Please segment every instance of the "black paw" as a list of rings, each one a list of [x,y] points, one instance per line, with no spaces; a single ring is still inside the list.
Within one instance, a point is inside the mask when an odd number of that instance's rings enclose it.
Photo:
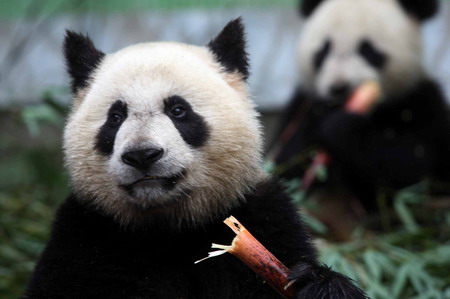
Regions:
[[[309,299],[313,298],[328,299],[365,299],[369,298],[365,293],[356,286],[353,283],[349,278],[339,273],[333,271],[327,266],[312,265],[310,264],[302,263],[291,268],[289,277],[291,281],[291,287],[295,288],[296,292],[295,299]]]
[[[318,127],[317,132],[319,140],[327,145],[332,146],[336,144],[340,144],[347,139],[352,136],[358,133],[360,129],[364,127],[367,122],[367,118],[364,116],[358,115],[354,113],[339,110],[328,114],[326,118],[324,118]]]

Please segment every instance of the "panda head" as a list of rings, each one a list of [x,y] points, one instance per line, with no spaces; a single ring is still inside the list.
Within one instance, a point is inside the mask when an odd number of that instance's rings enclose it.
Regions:
[[[420,22],[432,16],[437,10],[436,0],[305,0],[301,2],[300,12],[306,20],[299,43],[298,56],[304,85],[307,90],[320,98],[341,101],[356,87],[364,81],[373,80],[379,83],[385,96],[393,96],[405,92],[424,76],[422,57]]]
[[[71,76],[74,101],[64,135],[65,158],[74,192],[104,212],[113,216],[122,223],[168,219],[168,223],[180,225],[195,225],[205,223],[239,203],[245,193],[257,183],[264,175],[261,169],[261,156],[262,142],[258,116],[249,97],[245,81],[248,75],[248,64],[245,49],[244,32],[240,19],[233,20],[205,48],[172,42],[161,42],[137,44],[123,49],[115,53],[106,55],[96,48],[88,37],[68,31],[65,40],[64,47],[68,71]]]

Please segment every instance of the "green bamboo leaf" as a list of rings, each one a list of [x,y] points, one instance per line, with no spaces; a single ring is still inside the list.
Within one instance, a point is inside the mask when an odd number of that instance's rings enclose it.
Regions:
[[[326,166],[325,165],[321,165],[317,167],[316,172],[316,176],[317,180],[321,182],[325,182],[327,180],[328,176],[328,171]]]
[[[410,210],[407,206],[408,195],[405,195],[401,196],[397,196],[394,201],[394,207],[397,214],[404,225],[407,231],[411,233],[416,233],[419,229],[417,224]]]
[[[63,123],[63,117],[53,108],[49,105],[39,105],[37,106],[30,106],[23,108],[21,115],[23,121],[27,127],[29,131],[32,136],[37,136],[40,132],[40,123],[48,123],[56,125],[59,125]]]
[[[388,256],[384,253],[385,254],[378,252],[374,252],[374,253],[376,256],[376,260],[377,262],[380,266],[382,271],[384,272],[386,276],[390,275],[394,276],[396,275],[398,271],[398,267],[394,264],[393,260],[388,258]]]
[[[382,284],[374,280],[371,280],[367,285],[366,292],[371,299],[395,299],[398,297],[392,296],[392,295],[386,287]]]
[[[322,259],[326,265],[330,266],[335,269],[337,265],[339,260],[343,258],[341,254],[336,251],[330,250],[326,250],[322,252]]]
[[[273,172],[276,167],[275,163],[274,161],[266,160],[264,164],[263,165],[264,170],[269,173],[273,173]]]
[[[303,213],[302,216],[304,222],[316,233],[323,235],[325,235],[328,231],[327,227],[322,223],[314,217],[311,216],[305,213]]]
[[[397,275],[394,277],[394,281],[391,288],[391,293],[393,297],[394,298],[398,298],[402,292],[406,285],[406,283],[408,279],[408,270],[409,270],[407,266],[401,266],[398,271]]]
[[[378,260],[378,256],[374,251],[370,249],[363,253],[363,259],[365,263],[367,266],[368,271],[374,279],[379,280],[381,279],[381,275],[382,269],[381,270],[380,264]]]
[[[344,258],[339,261],[338,269],[339,267],[339,272],[347,276],[356,281],[358,277],[357,278],[357,273],[347,259]]]
[[[427,287],[425,283],[421,274],[423,270],[422,267],[415,265],[409,265],[408,269],[409,271],[409,280],[411,283],[413,287],[418,294],[424,293],[427,289]]]

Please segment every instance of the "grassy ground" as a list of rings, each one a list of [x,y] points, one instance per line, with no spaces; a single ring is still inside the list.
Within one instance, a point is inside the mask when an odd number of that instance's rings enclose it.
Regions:
[[[37,259],[48,237],[49,229],[56,207],[67,195],[67,179],[62,166],[62,158],[60,148],[60,135],[63,124],[64,110],[50,101],[45,104],[32,107],[11,109],[7,112],[0,112],[0,207],[0,298],[17,298],[21,293]],[[447,202],[431,201],[427,194],[428,190],[427,184],[421,184],[402,191],[396,198],[393,210],[385,211],[388,216],[385,227],[375,229],[363,225],[355,231],[351,240],[344,243],[334,243],[327,240],[327,233],[322,223],[311,217],[306,218],[311,228],[317,234],[322,261],[339,271],[353,278],[374,299],[416,298],[421,299],[434,298],[439,299],[450,298],[450,213]],[[298,192],[298,182],[293,181],[288,184],[293,195],[300,207],[306,204]]]

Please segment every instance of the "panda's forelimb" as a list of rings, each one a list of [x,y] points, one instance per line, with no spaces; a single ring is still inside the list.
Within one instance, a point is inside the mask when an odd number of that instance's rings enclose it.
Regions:
[[[359,86],[348,99],[343,110],[351,114],[364,115],[370,111],[381,98],[381,87],[376,81],[367,81]],[[312,184],[319,168],[325,166],[331,162],[331,158],[326,151],[319,151],[316,155],[310,167],[306,171],[302,180],[302,190],[308,190]]]
[[[296,294],[294,298],[299,299],[319,298],[326,299],[336,298],[355,299],[365,299],[369,298],[363,291],[353,284],[354,283],[350,279],[339,273],[332,271],[330,267],[323,265],[306,262],[301,262],[290,269],[289,278],[291,282],[287,285],[296,289]]]

